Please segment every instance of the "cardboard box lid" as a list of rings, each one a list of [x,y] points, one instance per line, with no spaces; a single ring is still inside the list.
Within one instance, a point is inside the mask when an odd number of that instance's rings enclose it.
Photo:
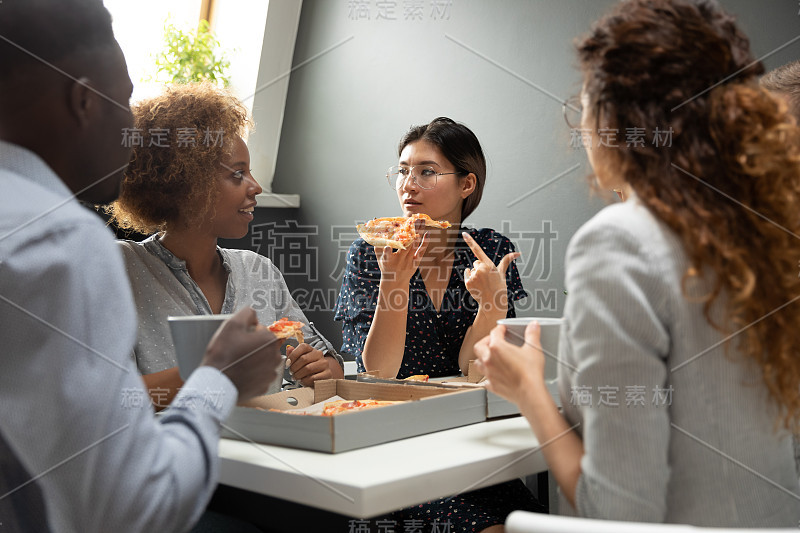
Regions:
[[[235,409],[223,428],[225,436],[269,444],[276,444],[333,453],[400,439],[478,422],[485,420],[485,396],[482,391],[400,384],[366,383],[349,380],[325,380],[316,382],[314,389],[297,389],[260,397]],[[330,416],[305,416],[279,412],[316,403],[336,395],[349,399],[413,400],[408,402]]]
[[[468,376],[457,376],[449,377],[440,381],[419,382],[377,377],[380,372],[369,372],[358,374],[357,379],[362,382],[369,383],[378,383],[397,384],[409,386],[411,384],[436,388],[446,388],[458,390],[473,389],[481,389],[486,396],[486,418],[490,419],[509,416],[515,416],[520,414],[519,407],[485,388],[484,375],[474,368],[474,361],[470,361],[470,372]]]

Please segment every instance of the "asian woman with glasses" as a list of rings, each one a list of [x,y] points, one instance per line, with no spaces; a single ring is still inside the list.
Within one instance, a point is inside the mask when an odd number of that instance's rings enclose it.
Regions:
[[[347,266],[334,317],[343,322],[343,351],[355,354],[360,370],[379,370],[382,376],[403,378],[418,374],[444,376],[467,373],[474,343],[489,332],[499,319],[515,316],[514,302],[527,296],[513,261],[518,257],[510,240],[491,229],[464,229],[461,224],[479,205],[486,178],[486,161],[478,139],[468,127],[442,116],[425,125],[411,127],[398,146],[399,162],[385,174],[390,188],[395,191],[403,215],[426,214],[436,220],[448,220],[453,226],[447,229],[429,230],[406,250],[376,249],[360,238],[350,247]],[[515,508],[533,509],[536,503],[522,483],[515,481],[401,511],[404,519],[451,521],[454,531],[492,531],[503,523],[507,514]]]

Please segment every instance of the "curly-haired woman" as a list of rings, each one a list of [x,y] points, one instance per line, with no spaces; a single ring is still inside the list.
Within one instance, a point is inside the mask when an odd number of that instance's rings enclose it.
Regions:
[[[256,309],[261,323],[268,324],[281,317],[308,322],[291,296],[280,272],[269,259],[250,251],[218,248],[218,238],[241,238],[247,234],[256,202],[255,198],[262,190],[251,174],[249,153],[244,139],[251,123],[245,108],[233,95],[210,84],[187,84],[168,87],[164,93],[133,106],[135,127],[127,138],[135,147],[121,187],[120,197],[108,210],[119,227],[153,235],[140,243],[120,240],[139,315],[139,333],[134,355],[155,406],[162,407],[170,401],[182,383],[177,370],[174,347],[167,325],[167,316],[230,313],[248,305]],[[303,331],[307,342],[286,350],[294,377],[306,386],[321,378],[343,377],[342,360],[327,340],[306,326]],[[279,390],[280,379],[270,386],[272,392]]]
[[[798,263],[800,259],[800,134],[785,110],[756,83],[763,68],[751,55],[748,39],[715,2],[707,0],[632,0],[620,3],[577,44],[583,75],[582,127],[596,137],[588,156],[599,187],[624,191],[627,202],[605,208],[579,230],[569,244],[566,261],[567,300],[560,346],[560,386],[564,415],[559,414],[543,383],[543,356],[539,348],[539,328],[533,324],[526,330],[526,346],[517,349],[504,341],[502,326],[478,343],[476,351],[493,390],[519,404],[540,441],[550,443],[542,450],[567,503],[581,516],[715,526],[795,526],[800,520],[800,493],[791,436],[800,429],[800,360],[796,339],[800,326]],[[621,131],[634,127],[646,131],[647,142],[598,147],[599,128]],[[673,131],[671,144],[652,143],[657,131]]]

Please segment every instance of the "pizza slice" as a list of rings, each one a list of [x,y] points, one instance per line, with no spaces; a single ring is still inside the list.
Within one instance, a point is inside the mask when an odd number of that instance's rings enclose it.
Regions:
[[[426,227],[447,228],[452,225],[447,221],[435,221],[425,214],[415,214],[410,217],[389,217],[377,218],[356,226],[359,235],[368,243],[377,248],[387,246],[397,249],[405,250],[413,242],[417,235],[415,225],[416,221],[422,221]]]
[[[285,339],[293,337],[300,343],[304,342],[303,334],[301,330],[304,325],[302,322],[294,321],[290,321],[286,316],[276,321],[266,327],[278,338]]]
[[[332,416],[346,412],[355,411],[390,405],[401,403],[404,401],[396,401],[365,399],[367,400],[341,400],[326,402],[322,411],[323,416]]]
[[[450,222],[442,220],[443,221],[436,221],[426,214],[415,214],[410,217],[415,221],[419,220],[423,221],[426,227],[433,227],[442,229],[451,227],[452,224]]]
[[[404,379],[405,381],[409,381],[428,382],[429,380],[429,375],[412,375]]]

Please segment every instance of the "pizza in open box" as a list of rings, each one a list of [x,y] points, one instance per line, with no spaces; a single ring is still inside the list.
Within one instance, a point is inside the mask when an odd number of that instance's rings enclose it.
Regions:
[[[422,221],[426,227],[447,228],[452,225],[446,221],[435,221],[425,214],[415,214],[410,217],[389,217],[377,218],[356,226],[359,235],[368,243],[376,247],[389,246],[396,249],[406,249],[414,240],[417,234],[414,224],[418,221]]]
[[[346,412],[367,409],[400,403],[403,401],[394,401],[382,400],[366,399],[364,400],[338,400],[324,403],[323,416],[331,416]]]

